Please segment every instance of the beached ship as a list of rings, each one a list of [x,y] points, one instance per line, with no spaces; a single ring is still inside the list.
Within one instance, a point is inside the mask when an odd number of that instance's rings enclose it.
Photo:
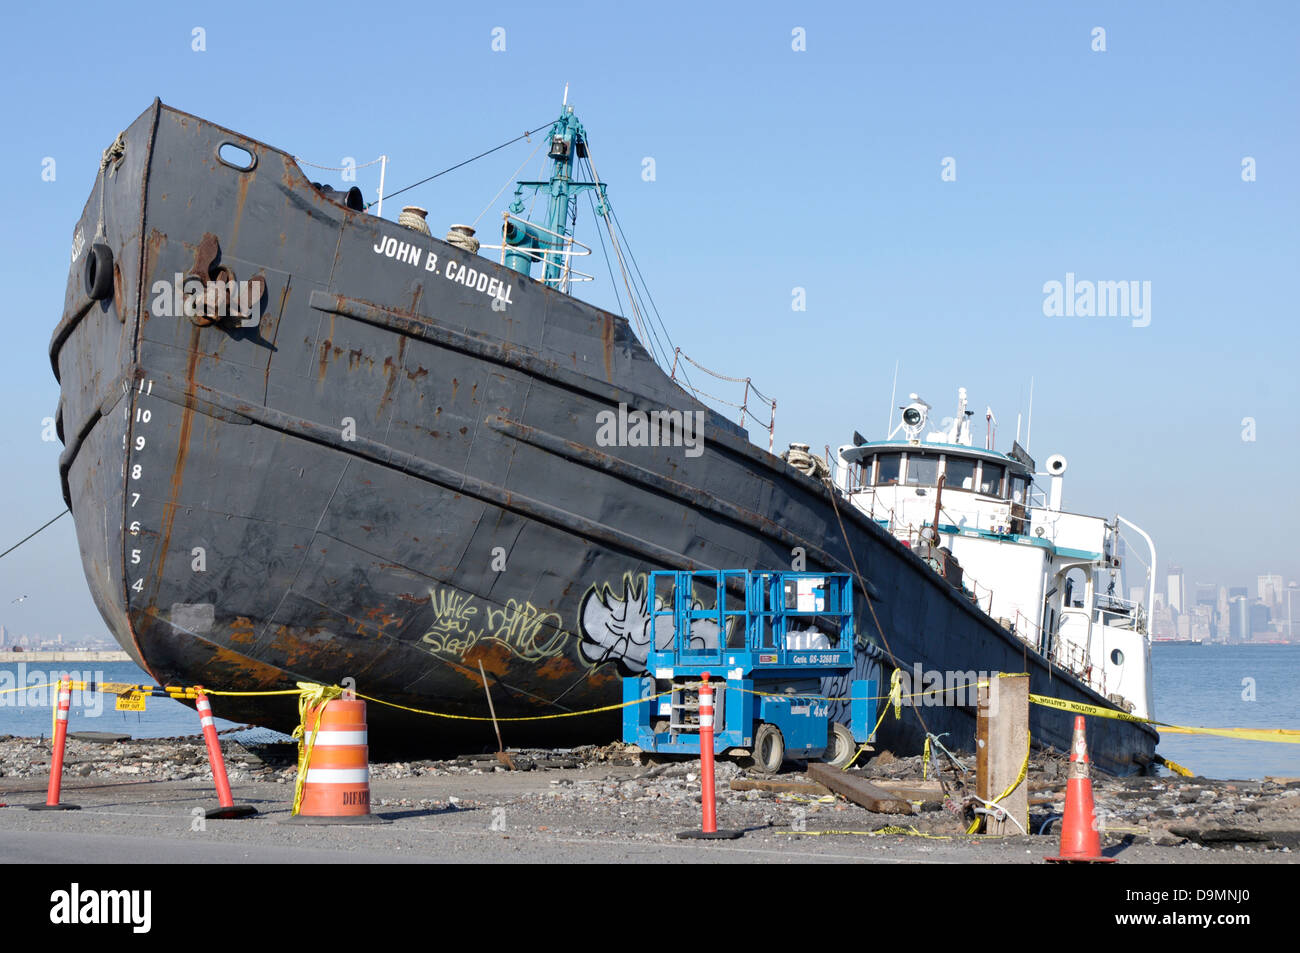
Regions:
[[[862,587],[858,675],[888,684],[891,670],[1029,671],[1033,691],[1105,706],[1108,698],[1011,631],[821,475],[802,472],[685,390],[654,359],[627,321],[567,294],[572,271],[571,201],[583,190],[606,212],[605,188],[591,176],[586,132],[567,105],[546,134],[551,176],[529,184],[547,197],[545,222],[507,215],[496,262],[461,227],[437,239],[413,209],[398,224],[368,212],[359,193],[313,184],[290,154],[155,101],[108,149],[74,235],[65,305],[49,351],[62,390],[56,421],[65,446],[59,466],[91,592],[108,625],[131,657],[161,682],[247,690],[291,687],[299,680],[345,683],[392,703],[454,715],[485,714],[483,671],[501,717],[579,712],[621,700],[621,676],[642,671],[651,637],[645,575],[653,569],[792,568],[858,572]],[[371,708],[372,741],[433,750],[488,737],[482,724]],[[973,744],[974,709],[953,704],[910,710],[880,726],[879,746],[919,751],[927,729],[959,747]],[[1151,764],[1157,735],[1146,725],[1092,718],[1088,750],[1100,767],[1126,774]],[[620,723],[618,713],[511,724],[510,743],[614,739]],[[279,727],[296,723],[294,698],[222,698],[219,715]],[[1069,713],[1034,707],[1033,741],[1061,749],[1070,743]]]
[[[1016,439],[1007,453],[996,451],[991,407],[986,414],[989,425],[982,448],[974,444],[966,390],[959,389],[956,413],[931,429],[931,406],[914,393],[902,409],[900,422],[884,440],[870,442],[857,435],[854,443],[838,449],[837,483],[856,508],[883,527],[1004,628],[1054,665],[1088,684],[1118,708],[1142,718],[1153,718],[1150,618],[1146,607],[1154,604],[1155,548],[1148,534],[1122,515],[1106,518],[1067,511],[1063,504],[1063,485],[1068,463],[1061,453],[1048,457],[1043,473]],[[1124,589],[1125,526],[1139,537],[1149,551],[1143,586],[1136,592]],[[1045,476],[1045,489],[1035,482]]]

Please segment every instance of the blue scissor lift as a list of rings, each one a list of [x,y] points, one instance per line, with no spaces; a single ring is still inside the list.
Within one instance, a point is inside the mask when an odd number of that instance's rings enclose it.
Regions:
[[[700,745],[698,710],[701,675],[708,671],[715,701],[714,754],[730,753],[748,759],[762,771],[776,772],[786,756],[844,764],[862,743],[869,742],[876,709],[877,682],[873,679],[851,681],[848,725],[831,720],[832,703],[823,697],[822,678],[846,675],[853,670],[855,640],[852,578],[846,573],[724,571],[651,572],[649,578],[651,645],[645,674],[624,678],[624,723],[624,741],[652,754],[699,755]],[[744,592],[743,607],[734,593]]]

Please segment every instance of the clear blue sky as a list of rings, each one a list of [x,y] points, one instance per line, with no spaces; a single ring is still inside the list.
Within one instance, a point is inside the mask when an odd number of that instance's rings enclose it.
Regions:
[[[854,432],[882,435],[895,359],[901,360],[900,394],[918,390],[945,416],[964,385],[979,416],[991,404],[1008,439],[1035,377],[1033,455],[1067,454],[1066,507],[1129,516],[1155,535],[1163,563],[1182,563],[1188,580],[1250,585],[1265,570],[1298,578],[1297,535],[1296,265],[1300,258],[1300,7],[1292,3],[864,3],[846,4],[298,4],[14,5],[0,43],[5,81],[0,179],[6,184],[0,266],[7,302],[1,379],[5,496],[0,505],[0,550],[60,510],[56,444],[40,441],[41,419],[53,414],[59,396],[45,353],[63,301],[72,228],[92,186],[100,151],[155,97],[326,166],[388,154],[390,191],[554,118],[564,84],[590,135],[593,155],[674,342],[703,363],[754,381],[779,400],[777,443],[840,444]],[[0,622],[15,631],[99,632],[68,518],[0,564]],[[434,231],[475,218],[534,146],[522,143],[402,197],[429,208]],[[1151,281],[1151,322],[1043,316],[1043,285],[1070,271],[1081,279]],[[598,259],[599,282],[580,293],[613,308],[612,290]],[[479,223],[489,230],[510,196],[508,190]],[[791,311],[793,288],[806,288],[807,312]],[[1255,157],[1258,181],[1242,182],[1244,156]],[[941,181],[943,158],[956,159],[956,182]],[[1255,418],[1257,440],[1242,441],[1242,417]],[[192,51],[192,28],[206,30],[206,51]],[[357,181],[371,196],[378,178],[367,168]],[[44,158],[55,158],[56,181],[41,181]],[[493,28],[505,28],[505,52],[492,51]],[[806,51],[792,51],[793,28],[805,29]],[[643,158],[654,157],[656,180],[642,181]],[[1094,52],[1093,28],[1104,27],[1106,52]],[[579,236],[596,242],[585,206]]]

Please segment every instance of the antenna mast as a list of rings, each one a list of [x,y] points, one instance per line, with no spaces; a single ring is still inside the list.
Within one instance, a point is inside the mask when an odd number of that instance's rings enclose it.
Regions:
[[[1030,439],[1032,428],[1033,394],[1034,386],[1034,379],[1031,375],[1031,381],[1028,416],[1026,431],[1025,451],[1029,452]]]
[[[892,431],[892,413],[894,408],[896,397],[896,389],[899,366],[899,359],[896,360],[889,410],[889,418],[885,433],[889,435]]]

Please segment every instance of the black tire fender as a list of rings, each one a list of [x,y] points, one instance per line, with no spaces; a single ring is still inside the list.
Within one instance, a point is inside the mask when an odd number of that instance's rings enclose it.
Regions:
[[[96,242],[90,246],[84,269],[84,282],[86,294],[93,300],[104,300],[113,294],[113,256],[110,248],[102,242]]]

